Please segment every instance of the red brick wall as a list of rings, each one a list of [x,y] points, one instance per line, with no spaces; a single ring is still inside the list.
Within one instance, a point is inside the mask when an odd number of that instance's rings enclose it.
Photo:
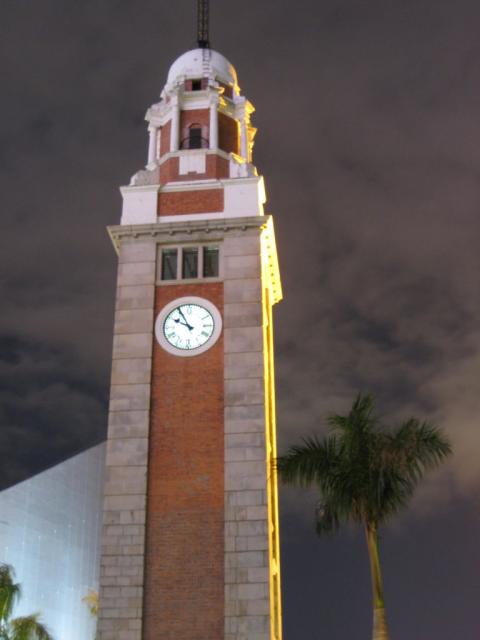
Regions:
[[[225,178],[229,177],[229,161],[217,155],[211,154],[213,155],[207,155],[207,175],[204,177],[213,178]]]
[[[214,154],[208,154],[206,164],[206,172],[202,174],[194,173],[179,175],[179,160],[177,156],[169,159],[160,166],[160,184],[165,184],[171,181],[187,181],[199,179],[218,178],[227,178],[229,175],[229,163],[226,159]]]
[[[170,145],[171,125],[171,121],[168,121],[161,129],[160,156],[164,155],[170,151]]]
[[[197,213],[220,212],[224,211],[224,193],[223,189],[207,189],[203,190],[196,190],[181,192],[160,192],[158,198],[158,215],[173,215]]]
[[[155,340],[153,355],[152,390],[148,483],[146,571],[144,601],[144,640],[221,640],[224,636],[224,440],[223,335],[208,352],[196,356],[183,358],[166,353]],[[223,314],[223,283],[209,283],[156,287],[156,314],[171,300],[186,295],[202,296],[212,301]]]
[[[165,184],[169,182],[178,180],[179,172],[179,157],[172,157],[167,160],[160,165],[160,184]]]
[[[237,121],[222,113],[218,113],[219,133],[218,137],[220,149],[228,153],[231,152],[238,154],[239,152],[239,125]]]

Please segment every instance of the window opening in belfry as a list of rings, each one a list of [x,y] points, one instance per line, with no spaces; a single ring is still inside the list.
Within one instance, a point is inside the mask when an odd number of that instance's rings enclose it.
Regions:
[[[193,79],[192,82],[192,91],[200,91],[202,88],[202,80],[200,79]]]
[[[209,247],[203,247],[203,277],[218,277],[219,273],[219,251],[218,247]]]
[[[198,248],[185,248],[182,252],[182,279],[198,278]]]
[[[163,249],[162,252],[161,279],[164,280],[175,280],[177,277],[177,249],[176,248],[172,249]]]
[[[202,130],[200,126],[196,125],[192,125],[189,130],[189,149],[197,149],[202,148]]]

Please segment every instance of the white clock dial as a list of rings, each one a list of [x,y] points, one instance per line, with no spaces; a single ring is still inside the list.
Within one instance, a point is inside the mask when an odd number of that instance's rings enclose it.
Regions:
[[[179,349],[195,349],[205,344],[213,335],[215,323],[211,314],[206,308],[196,304],[190,304],[186,303],[175,307],[166,317],[163,324],[163,332],[166,339],[170,344]]]
[[[199,297],[190,296],[175,300],[165,306],[157,317],[155,325],[155,335],[160,345],[168,352],[180,356],[192,356],[202,353],[215,344],[221,334],[222,326],[221,314],[215,306],[207,300]]]

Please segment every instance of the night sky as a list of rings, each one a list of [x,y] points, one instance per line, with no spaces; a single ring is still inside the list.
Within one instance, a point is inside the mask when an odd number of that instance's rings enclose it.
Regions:
[[[279,450],[311,433],[324,433],[327,413],[346,411],[358,391],[373,391],[387,423],[413,415],[433,421],[449,433],[456,453],[450,463],[428,477],[408,511],[383,529],[381,541],[388,614],[393,640],[475,640],[479,637],[480,565],[479,549],[480,427],[480,5],[472,0],[297,0],[293,2],[212,0],[211,44],[236,66],[242,91],[258,109],[253,122],[259,129],[253,160],[267,181],[268,211],[274,214],[285,298],[275,309]],[[116,266],[116,257],[104,227],[119,222],[121,201],[118,188],[146,163],[148,139],[144,115],[148,106],[157,100],[172,61],[195,44],[194,0],[83,1],[63,0],[3,0],[0,5],[0,174],[1,178],[0,325],[0,420],[1,486],[7,486],[105,439]],[[363,532],[353,527],[336,537],[321,539],[315,536],[313,518],[316,495],[281,489],[284,622],[286,640],[362,640],[370,637],[370,581]]]

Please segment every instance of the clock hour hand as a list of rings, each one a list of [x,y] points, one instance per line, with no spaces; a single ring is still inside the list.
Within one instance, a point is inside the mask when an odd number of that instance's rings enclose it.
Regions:
[[[191,332],[193,329],[193,328],[187,321],[184,314],[183,313],[179,308],[178,311],[181,316],[182,316],[184,323],[183,321],[182,323],[180,318],[174,321],[177,323],[179,323],[183,324],[188,327],[188,328]]]
[[[177,324],[181,324],[179,325],[186,326],[190,331],[194,328],[192,326],[187,323],[183,322],[179,317],[178,319],[174,319],[174,322]]]

